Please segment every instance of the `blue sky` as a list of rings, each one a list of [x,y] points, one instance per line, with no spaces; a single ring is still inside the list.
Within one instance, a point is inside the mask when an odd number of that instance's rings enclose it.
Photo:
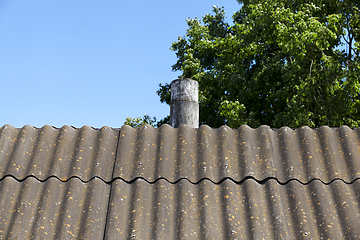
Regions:
[[[78,127],[88,125],[98,128],[104,126],[121,127],[127,116],[138,117],[146,113],[159,119],[169,114],[169,106],[160,102],[156,92],[159,83],[166,83],[176,79],[180,72],[172,72],[171,67],[176,61],[175,52],[169,50],[171,43],[186,32],[186,19],[202,16],[211,12],[213,5],[224,6],[229,22],[233,12],[237,11],[240,7],[236,0],[217,1],[207,0],[191,1],[187,0],[177,1],[162,0],[156,1],[131,1],[109,0],[104,1],[82,0],[33,0],[29,1],[17,0],[0,0],[0,102],[1,106],[0,117],[0,126],[10,124],[16,127],[21,127],[27,124],[37,127],[48,125],[59,127],[66,125]]]

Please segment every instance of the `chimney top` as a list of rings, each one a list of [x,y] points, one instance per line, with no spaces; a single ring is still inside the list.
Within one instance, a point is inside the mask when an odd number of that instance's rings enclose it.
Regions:
[[[188,78],[184,78],[180,79],[177,79],[171,82],[171,95],[170,118],[170,125],[175,128],[176,128],[182,125],[187,125],[194,128],[198,128],[199,124],[199,115],[198,92],[198,82]]]

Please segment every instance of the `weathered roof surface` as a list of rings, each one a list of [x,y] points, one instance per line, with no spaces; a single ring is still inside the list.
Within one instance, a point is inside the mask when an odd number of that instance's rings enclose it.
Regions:
[[[154,181],[159,178],[164,178],[172,182],[177,181],[182,178],[188,179],[192,182],[197,182],[204,178],[208,178],[214,182],[218,182],[225,178],[230,178],[236,181],[241,181],[250,175],[259,181],[268,178],[275,178],[284,183],[292,179],[297,179],[304,184],[312,179],[318,179],[327,183],[335,179],[342,179],[349,183],[360,176],[360,129],[351,129],[345,126],[338,128],[323,127],[316,129],[305,127],[294,130],[286,127],[279,129],[273,130],[267,126],[262,126],[256,129],[245,126],[235,129],[224,127],[214,129],[204,125],[198,129],[194,129],[184,126],[174,129],[166,124],[157,129],[147,126],[137,129],[126,126],[122,126],[115,167],[114,176],[130,181],[136,177],[142,177],[149,181]]]
[[[110,186],[99,179],[95,179],[85,183],[76,178],[71,179],[66,182],[62,182],[56,178],[50,178],[43,182],[41,182],[32,177],[26,178],[22,183],[11,177],[6,177],[0,181],[0,239],[89,239],[102,239],[104,234]]]
[[[108,185],[97,178],[84,183],[75,177],[64,183],[54,177],[42,182],[30,177],[20,183],[12,177],[6,177],[0,183],[0,239],[7,239],[207,239],[354,239],[360,237],[360,210],[359,205],[360,179],[348,185],[341,180],[336,180],[327,185],[316,179],[305,185],[293,180],[283,185],[272,179],[261,184],[252,179],[245,180],[241,185],[229,180],[216,184],[206,179],[195,185],[184,178],[175,184],[170,183],[163,179],[151,184],[142,179],[138,179],[129,184],[120,179]]]
[[[108,127],[104,127],[100,129],[94,129],[88,126],[77,129],[69,126],[65,126],[59,129],[47,125],[39,129],[27,125],[20,129],[15,128],[10,125],[5,125],[0,130],[0,178],[7,176],[13,176],[19,180],[26,178],[28,176],[33,176],[40,180],[44,180],[51,176],[55,176],[62,180],[66,180],[73,176],[77,176],[85,182],[96,176],[101,178],[105,181],[111,181],[113,168],[118,141],[119,130],[115,130]]]
[[[124,125],[120,130],[107,127],[96,129],[86,126],[78,129],[68,126],[58,129],[48,126],[39,129],[29,126],[18,129],[6,124],[0,131],[0,177],[13,176],[20,180],[28,176],[34,176],[41,181],[53,175],[64,181],[75,175],[85,182],[96,176],[108,182],[120,177],[128,182],[140,177],[152,182],[162,177],[173,183],[183,178],[195,183],[206,177],[216,183],[228,177],[239,182],[250,176],[260,181],[271,177],[283,183],[295,178],[304,184],[313,179],[319,179],[326,184],[337,178],[349,182],[360,177],[360,129],[351,129],[345,126],[337,128],[322,127],[317,129],[305,127],[294,130],[286,127],[274,130],[264,126],[254,129],[245,126],[235,129],[224,127],[216,129],[205,126],[195,129],[185,126],[175,129],[166,124],[157,129],[147,125],[137,129]]]
[[[305,238],[314,239],[354,239],[360,237],[360,210],[359,206],[360,186],[360,179],[349,185],[338,179],[327,185],[317,180],[312,181],[306,185],[293,180],[283,186],[275,180],[269,180],[262,184],[252,179],[246,180],[241,184],[237,184],[230,180],[226,180],[217,185],[208,180],[201,181],[197,184],[193,184],[184,179],[173,185],[165,180],[160,180],[152,185],[141,179],[137,179],[133,184],[128,184],[121,180],[117,180],[113,183],[106,237],[110,239],[129,239],[133,237],[137,239],[301,239]]]
[[[29,126],[18,129],[6,124],[0,130],[0,239],[264,239],[352,239],[360,237],[360,148],[359,129],[322,127],[314,130],[307,127],[296,129],[284,128],[273,130],[266,126],[253,129],[245,126],[235,129],[224,127],[213,129],[206,126],[195,129],[184,126],[173,130],[168,124],[156,129],[146,125],[137,129],[125,126],[120,129],[105,127],[97,129],[86,126],[79,129],[68,126],[59,129],[48,126],[39,129]]]

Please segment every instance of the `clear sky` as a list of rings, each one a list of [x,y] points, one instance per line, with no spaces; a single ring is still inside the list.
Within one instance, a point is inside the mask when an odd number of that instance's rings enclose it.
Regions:
[[[176,79],[180,72],[172,72],[171,67],[176,61],[176,54],[169,49],[172,43],[185,34],[187,26],[185,19],[199,17],[211,12],[213,5],[224,6],[230,23],[232,13],[241,8],[236,0],[191,0],[173,1],[169,0],[147,1],[131,1],[109,0],[102,1],[86,0],[0,0],[0,126],[10,124],[16,127],[21,127],[27,124],[37,127],[48,125],[59,127],[66,125],[78,127],[88,125],[98,128],[104,126],[121,127],[127,116],[139,117],[146,113],[161,119],[169,114],[169,106],[160,102],[156,92],[159,83],[166,83]]]

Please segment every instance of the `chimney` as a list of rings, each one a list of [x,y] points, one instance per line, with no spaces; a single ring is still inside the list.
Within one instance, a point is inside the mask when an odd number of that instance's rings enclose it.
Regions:
[[[171,95],[170,118],[170,124],[174,129],[182,125],[187,125],[193,128],[199,128],[199,115],[198,92],[198,82],[188,78],[181,79],[177,79],[171,82]]]

